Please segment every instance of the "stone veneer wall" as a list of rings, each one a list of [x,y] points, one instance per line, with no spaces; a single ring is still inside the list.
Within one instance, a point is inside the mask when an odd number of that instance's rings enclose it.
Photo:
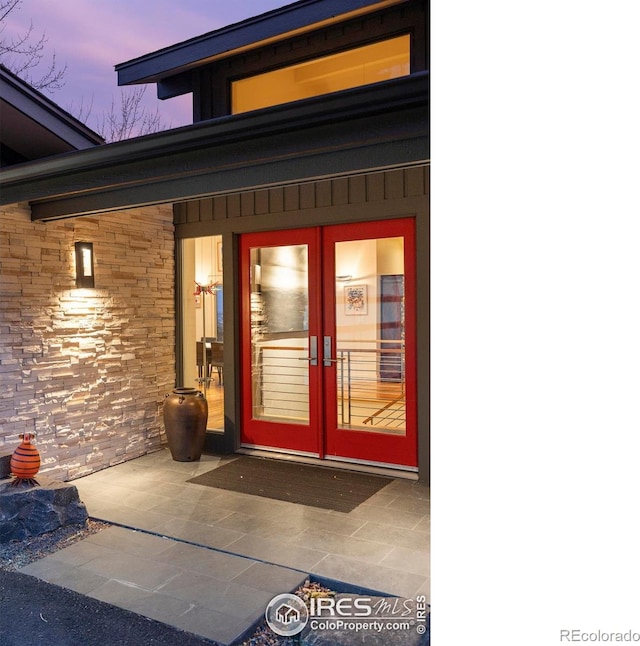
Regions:
[[[31,222],[28,205],[14,205],[0,209],[0,452],[12,451],[19,443],[19,433],[36,432],[36,445],[42,457],[41,473],[57,480],[68,480],[141,455],[160,446],[164,438],[161,410],[164,397],[175,385],[174,232],[172,206],[158,206],[51,222]],[[91,241],[94,246],[96,290],[75,289],[74,245],[75,241]]]

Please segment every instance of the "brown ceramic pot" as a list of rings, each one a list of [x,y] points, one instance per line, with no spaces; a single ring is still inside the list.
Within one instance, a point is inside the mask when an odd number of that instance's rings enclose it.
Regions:
[[[175,461],[196,461],[200,459],[205,439],[208,414],[208,404],[202,393],[194,388],[175,388],[172,393],[166,395],[163,407],[163,413],[166,436],[172,456]]]

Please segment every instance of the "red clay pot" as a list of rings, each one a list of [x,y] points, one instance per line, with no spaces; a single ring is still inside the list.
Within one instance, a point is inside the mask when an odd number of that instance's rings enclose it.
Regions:
[[[39,452],[31,442],[32,434],[26,433],[19,436],[23,439],[21,444],[15,450],[10,461],[10,466],[12,474],[19,480],[32,480],[39,470],[41,463]]]

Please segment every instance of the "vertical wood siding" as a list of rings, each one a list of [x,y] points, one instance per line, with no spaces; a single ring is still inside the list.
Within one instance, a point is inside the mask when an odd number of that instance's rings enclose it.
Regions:
[[[348,177],[322,180],[273,188],[234,193],[174,205],[174,221],[175,225],[217,221],[233,218],[260,215],[274,215],[342,205],[385,202],[410,197],[418,197],[428,194],[428,166],[421,166],[402,169],[396,169]]]

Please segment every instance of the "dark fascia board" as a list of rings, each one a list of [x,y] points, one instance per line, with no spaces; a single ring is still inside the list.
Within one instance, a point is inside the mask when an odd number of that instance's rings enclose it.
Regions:
[[[63,142],[78,150],[106,143],[103,138],[13,73],[4,66],[0,65],[0,92],[1,102],[12,106],[27,119],[45,129]]]
[[[118,85],[124,85],[155,82],[218,58],[262,45],[270,41],[282,39],[287,36],[316,28],[321,25],[346,20],[351,15],[373,11],[408,0],[302,0],[258,16],[205,34],[117,65],[115,69],[118,75]]]
[[[173,130],[106,145],[99,148],[69,153],[45,160],[16,165],[0,172],[0,204],[30,201],[33,219],[55,219],[145,205],[188,200],[251,186],[302,180],[305,176],[356,172],[364,161],[372,167],[425,161],[429,158],[428,73],[423,72],[393,80],[258,111],[210,120]]]

